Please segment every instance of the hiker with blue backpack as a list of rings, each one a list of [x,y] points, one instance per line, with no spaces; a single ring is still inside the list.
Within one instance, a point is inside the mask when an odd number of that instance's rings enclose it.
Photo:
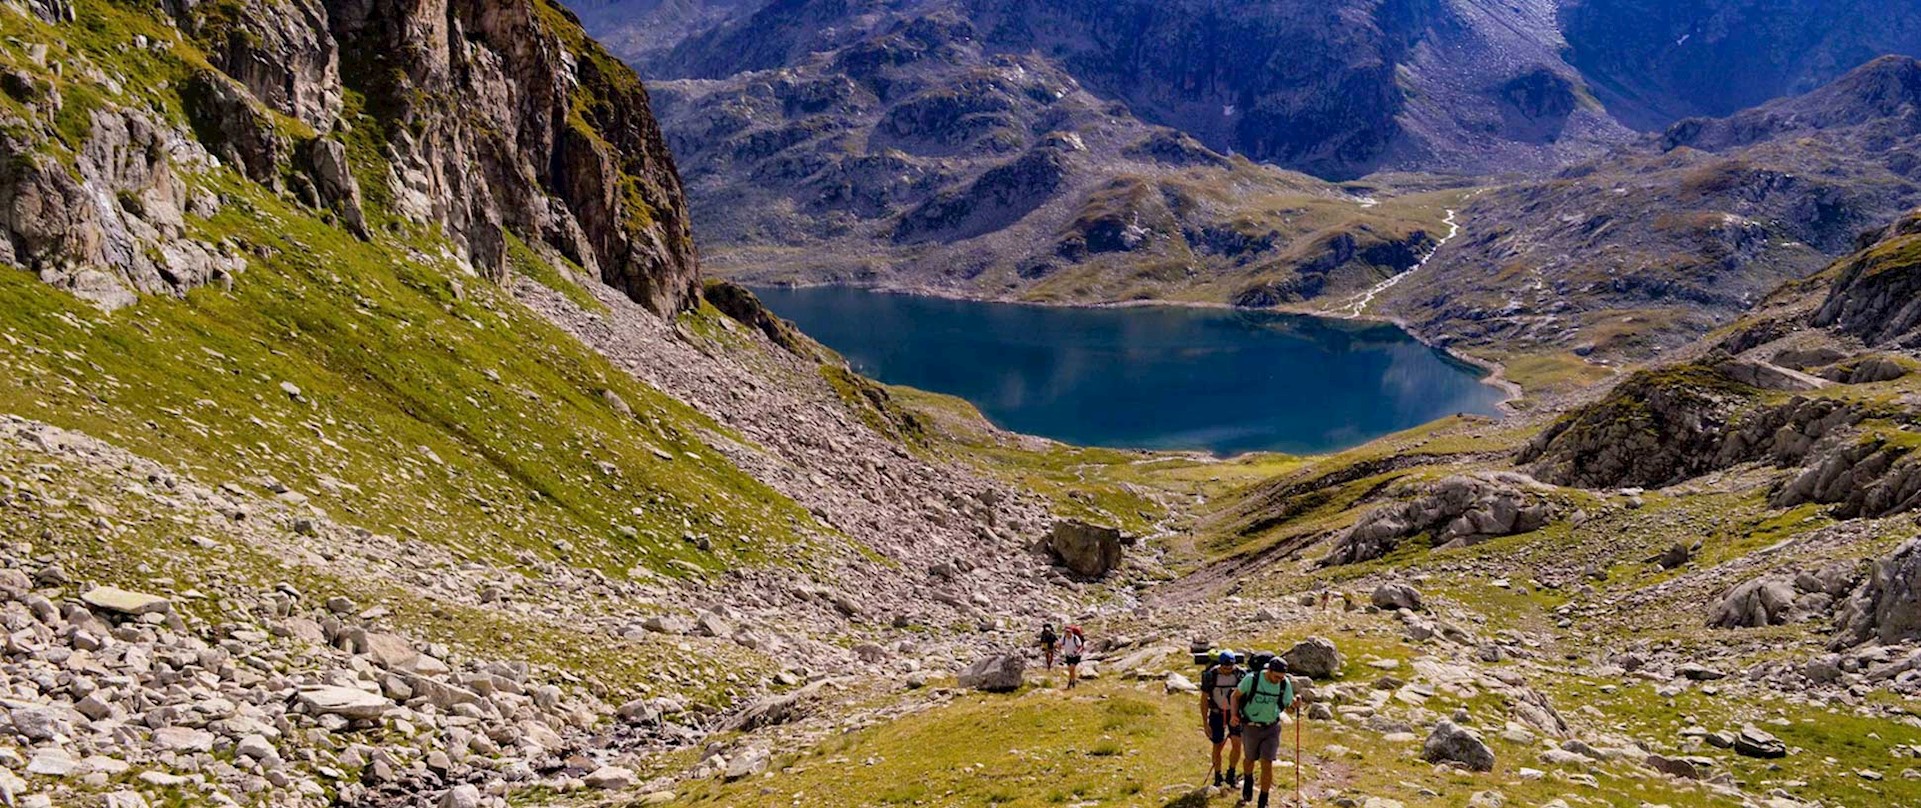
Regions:
[[[1240,719],[1244,777],[1241,783],[1241,804],[1253,799],[1255,760],[1261,763],[1258,808],[1267,808],[1272,784],[1273,765],[1279,754],[1282,738],[1281,717],[1294,703],[1295,697],[1286,662],[1278,656],[1260,654],[1262,664],[1253,667],[1241,681],[1232,695],[1234,714]]]
[[[1237,768],[1243,754],[1238,721],[1233,710],[1234,694],[1245,673],[1238,663],[1238,657],[1231,649],[1219,652],[1214,665],[1205,670],[1201,677],[1201,691],[1204,730],[1212,747],[1211,774],[1214,787],[1238,787]],[[1225,777],[1222,772],[1223,750],[1232,744]]]

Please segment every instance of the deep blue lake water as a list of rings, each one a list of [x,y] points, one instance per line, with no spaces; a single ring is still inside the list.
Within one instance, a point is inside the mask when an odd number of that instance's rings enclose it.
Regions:
[[[1501,392],[1481,382],[1482,372],[1426,346],[1392,325],[1286,314],[1173,307],[1069,308],[949,300],[836,287],[754,289],[770,309],[850,360],[860,371],[878,380],[966,398],[1003,428],[1075,444],[1122,448],[1204,450],[1226,455],[1258,450],[1307,453],[1340,449],[1458,412],[1497,413]]]

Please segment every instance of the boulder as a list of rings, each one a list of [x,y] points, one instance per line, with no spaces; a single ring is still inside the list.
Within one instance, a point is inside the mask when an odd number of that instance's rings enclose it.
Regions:
[[[1169,694],[1186,693],[1196,693],[1200,690],[1192,681],[1182,674],[1175,672],[1171,672],[1166,675],[1163,683],[1165,692]]]
[[[322,686],[301,689],[297,696],[300,703],[311,713],[318,715],[336,715],[351,719],[377,719],[395,705],[382,696],[354,688],[330,686]]]
[[[1482,772],[1491,771],[1495,761],[1493,753],[1475,731],[1457,725],[1450,721],[1444,720],[1439,722],[1424,744],[1422,757],[1429,762],[1457,765],[1472,771]]]
[[[1299,642],[1282,655],[1291,671],[1316,679],[1331,679],[1338,676],[1343,664],[1343,657],[1331,641],[1315,635]]]
[[[584,776],[583,781],[589,788],[604,790],[623,790],[631,788],[638,782],[637,776],[631,769],[615,766],[603,766]]]
[[[1787,622],[1788,614],[1796,598],[1796,591],[1793,585],[1783,578],[1769,576],[1748,581],[1732,588],[1715,604],[1709,624],[1718,628],[1736,628],[1778,625]]]
[[[1786,744],[1776,737],[1751,725],[1745,727],[1735,736],[1732,747],[1737,754],[1764,759],[1782,758],[1788,755]]]
[[[1017,654],[996,654],[981,658],[960,672],[957,681],[960,687],[989,692],[1008,692],[1018,689],[1024,681],[1025,659]]]
[[[1650,753],[1645,758],[1645,763],[1650,769],[1672,777],[1694,780],[1702,779],[1703,775],[1701,768],[1692,761],[1685,758],[1672,758],[1657,754]]]
[[[677,615],[656,615],[648,618],[641,624],[646,631],[663,634],[678,635],[688,634],[694,630],[694,625],[693,621],[685,617]]]
[[[732,781],[743,779],[757,775],[765,771],[768,765],[769,754],[765,749],[749,748],[736,755],[729,761],[725,771],[725,780]]]
[[[1074,520],[1063,520],[1055,523],[1043,544],[1048,552],[1077,576],[1090,579],[1101,578],[1119,567],[1122,560],[1123,535],[1117,529],[1089,524]]]
[[[82,601],[95,609],[130,616],[139,616],[149,614],[164,614],[170,611],[171,603],[168,599],[150,594],[126,590],[110,586],[98,586],[81,595]]]
[[[462,784],[449,789],[436,804],[436,808],[478,808],[482,804],[480,791],[476,786],[469,784]]]
[[[1378,586],[1371,595],[1371,603],[1378,608],[1386,610],[1397,610],[1404,609],[1416,611],[1422,609],[1422,598],[1418,590],[1404,583],[1392,582]]]
[[[155,747],[162,750],[181,752],[207,752],[212,750],[215,738],[210,732],[182,727],[163,727],[153,731],[152,742]]]

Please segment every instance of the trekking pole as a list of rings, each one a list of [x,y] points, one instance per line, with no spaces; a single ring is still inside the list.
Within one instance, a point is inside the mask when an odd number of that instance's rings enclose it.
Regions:
[[[1297,806],[1304,808],[1305,804],[1302,798],[1302,761],[1302,727],[1303,719],[1298,698],[1293,706],[1296,718],[1296,751],[1294,765],[1296,776],[1296,782],[1295,793]]]

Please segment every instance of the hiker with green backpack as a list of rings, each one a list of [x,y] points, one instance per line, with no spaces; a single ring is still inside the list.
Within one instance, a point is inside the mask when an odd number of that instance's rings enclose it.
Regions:
[[[1232,697],[1234,711],[1241,721],[1241,745],[1244,758],[1244,772],[1240,802],[1245,803],[1254,798],[1254,761],[1259,760],[1261,765],[1258,808],[1267,808],[1272,784],[1273,765],[1279,754],[1282,740],[1281,717],[1294,702],[1295,697],[1286,662],[1281,657],[1262,654],[1264,664],[1253,666],[1237,687]]]
[[[1238,787],[1237,769],[1242,755],[1242,746],[1239,732],[1239,722],[1233,710],[1233,696],[1244,674],[1233,651],[1220,651],[1214,664],[1203,672],[1201,678],[1201,691],[1204,729],[1212,747],[1211,772],[1214,787]],[[1225,778],[1222,772],[1223,750],[1232,743]]]

